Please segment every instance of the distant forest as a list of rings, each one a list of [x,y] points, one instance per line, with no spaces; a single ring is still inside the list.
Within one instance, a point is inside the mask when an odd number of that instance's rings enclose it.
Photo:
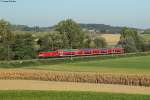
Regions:
[[[125,27],[118,27],[102,24],[79,24],[81,27],[82,28],[89,31],[97,33],[110,34],[117,34],[121,32],[121,30]],[[53,30],[55,26],[49,27],[40,27],[38,26],[30,27],[26,25],[11,25],[12,32],[13,31],[23,31],[38,32],[47,32]],[[141,33],[150,34],[150,29],[144,30],[145,29],[140,29],[132,28],[137,30]]]

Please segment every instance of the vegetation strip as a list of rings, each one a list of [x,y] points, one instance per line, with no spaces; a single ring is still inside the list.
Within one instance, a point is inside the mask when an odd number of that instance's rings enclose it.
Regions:
[[[150,76],[148,75],[135,75],[111,74],[94,73],[82,72],[57,72],[39,71],[19,71],[7,70],[5,71],[1,70],[0,73],[0,79],[7,80],[7,79],[16,80],[16,79],[20,80],[36,80],[49,81],[53,81],[70,82],[75,82],[90,83],[107,84],[118,84],[122,85],[139,86],[144,86],[149,87],[150,85]]]
[[[107,93],[103,93],[87,92],[74,92],[68,91],[70,92],[58,91],[0,91],[0,99],[3,100],[149,100],[150,96],[148,95],[140,95],[122,94]]]
[[[16,68],[25,67],[29,67],[35,65],[33,66],[46,65],[52,65],[60,63],[70,63],[74,62],[89,61],[100,60],[108,59],[121,58],[141,56],[149,56],[150,54],[150,52],[141,52],[137,53],[130,53],[124,54],[108,55],[101,55],[89,56],[81,57],[83,56],[79,57],[74,57],[73,60],[70,60],[69,56],[68,58],[56,58],[42,59],[26,60],[6,61],[0,61],[0,67],[3,68]]]

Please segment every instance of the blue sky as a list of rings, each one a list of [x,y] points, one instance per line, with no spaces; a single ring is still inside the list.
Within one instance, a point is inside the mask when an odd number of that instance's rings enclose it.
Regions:
[[[116,26],[126,26],[142,28],[150,28],[150,0],[15,0],[18,2],[14,3],[8,3],[0,2],[0,19],[4,19],[12,23],[13,24],[22,24],[32,26],[51,26],[64,19],[71,18],[78,22],[79,23],[89,23],[106,24]]]

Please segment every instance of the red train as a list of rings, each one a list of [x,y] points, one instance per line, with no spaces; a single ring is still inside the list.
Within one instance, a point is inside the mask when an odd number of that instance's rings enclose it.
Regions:
[[[124,53],[124,49],[122,48],[114,48],[106,49],[108,48],[104,49],[80,49],[66,50],[59,50],[48,52],[41,52],[37,55],[40,57],[46,57],[44,58],[49,57],[59,57],[74,56],[79,56],[94,55],[98,55],[113,54],[123,54]]]

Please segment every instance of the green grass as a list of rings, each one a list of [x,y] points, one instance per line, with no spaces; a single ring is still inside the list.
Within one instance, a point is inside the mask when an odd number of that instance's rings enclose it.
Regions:
[[[149,41],[150,39],[150,34],[143,34],[144,39],[147,41]]]
[[[82,62],[65,63],[60,63],[56,64],[58,63],[52,65],[48,65],[34,66],[28,67],[26,68],[37,69],[41,69],[55,71],[64,71],[87,72],[106,72],[117,73],[115,72],[120,73],[146,73],[146,74],[150,73],[150,56],[141,56],[137,57],[121,58],[110,59],[102,60],[97,60],[84,62],[80,61]]]
[[[105,93],[86,92],[65,92],[61,91],[63,92],[51,91],[0,91],[0,100],[150,100],[150,95],[138,95],[122,94]]]

